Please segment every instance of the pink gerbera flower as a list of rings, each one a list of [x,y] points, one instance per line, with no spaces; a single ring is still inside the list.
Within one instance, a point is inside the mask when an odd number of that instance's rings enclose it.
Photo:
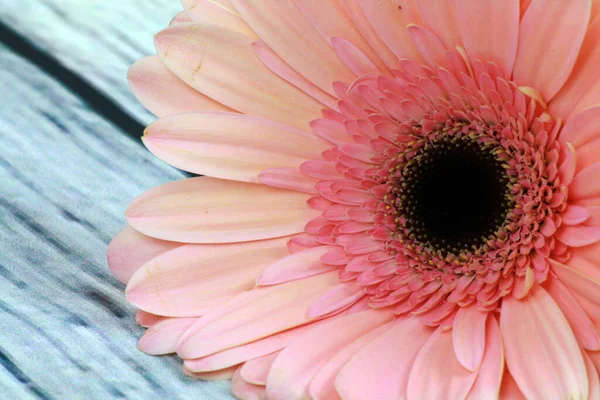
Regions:
[[[126,299],[139,308],[139,324],[149,327],[138,347],[149,354],[178,353],[187,373],[204,379],[233,377],[233,393],[241,399],[518,399],[600,399],[600,19],[592,0],[183,0],[185,11],[155,38],[158,55],[138,61],[130,70],[131,87],[139,100],[160,118],[146,130],[143,142],[157,156],[174,166],[203,176],[165,184],[137,197],[126,212],[129,226],[112,241],[108,256],[112,272],[127,285]]]

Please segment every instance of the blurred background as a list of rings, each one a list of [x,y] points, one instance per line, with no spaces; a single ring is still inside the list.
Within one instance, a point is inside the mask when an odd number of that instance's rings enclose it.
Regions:
[[[139,58],[153,53],[153,34],[162,29],[181,8],[178,0],[0,0],[0,399],[229,399],[228,382],[199,382],[182,375],[180,362],[174,357],[153,357],[141,354],[135,346],[144,329],[135,324],[134,310],[124,302],[123,286],[109,274],[105,257],[107,243],[124,225],[123,213],[131,199],[150,187],[183,177],[182,173],[167,166],[150,155],[140,143],[143,127],[154,118],[138,104],[129,91],[126,76],[129,65]]]

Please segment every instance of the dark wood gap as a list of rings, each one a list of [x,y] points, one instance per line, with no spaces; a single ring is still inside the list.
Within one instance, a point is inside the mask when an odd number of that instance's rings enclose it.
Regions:
[[[116,126],[138,143],[142,144],[140,138],[144,130],[144,126],[125,112],[112,100],[92,85],[64,66],[50,54],[39,49],[36,45],[4,23],[0,20],[0,42],[22,57],[38,67],[77,96],[97,113]]]
[[[117,127],[124,133],[140,145],[143,145],[141,139],[145,126],[122,110],[119,105],[77,74],[71,71],[50,54],[40,49],[36,45],[0,20],[0,42],[9,48],[16,54],[38,67],[78,97],[93,110]],[[188,177],[199,176],[182,170],[182,173]]]

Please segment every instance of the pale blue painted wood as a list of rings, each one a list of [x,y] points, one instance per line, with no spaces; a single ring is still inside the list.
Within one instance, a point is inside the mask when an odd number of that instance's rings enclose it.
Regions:
[[[201,382],[182,376],[180,360],[174,357],[150,357],[139,352],[134,345],[144,329],[134,323],[134,310],[124,301],[123,288],[108,272],[105,257],[107,243],[124,224],[123,212],[132,198],[153,186],[183,177],[182,173],[163,164],[115,126],[100,117],[75,95],[34,66],[0,45],[0,312],[0,399],[232,399],[229,382]],[[157,0],[140,2],[81,0],[45,2],[28,0],[2,1],[0,18],[39,43],[72,69],[83,75],[139,119],[148,121],[151,117],[134,102],[126,87],[124,74],[131,61],[151,51],[151,32],[167,21],[178,6],[176,1]],[[119,46],[114,32],[139,45]],[[162,10],[157,7],[168,3],[173,10]],[[63,21],[58,29],[49,18]]]

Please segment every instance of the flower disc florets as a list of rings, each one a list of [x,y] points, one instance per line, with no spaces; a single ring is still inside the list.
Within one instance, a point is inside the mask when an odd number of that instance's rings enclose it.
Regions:
[[[533,286],[547,280],[549,255],[558,260],[568,258],[567,248],[552,237],[561,223],[560,213],[566,208],[567,190],[558,173],[562,148],[556,138],[560,126],[549,114],[533,90],[519,87],[507,80],[496,65],[475,63],[476,74],[471,74],[457,52],[449,54],[448,68],[431,68],[408,61],[402,61],[403,70],[393,70],[393,76],[365,75],[349,87],[339,84],[337,89],[344,94],[339,104],[340,114],[328,113],[325,119],[313,121],[313,132],[338,144],[323,154],[335,171],[326,177],[313,171],[326,168],[311,161],[301,168],[305,174],[323,179],[316,188],[327,203],[314,201],[315,206],[324,210],[323,215],[310,223],[306,229],[320,243],[333,245],[322,261],[345,266],[340,271],[341,280],[354,280],[364,286],[374,308],[395,305],[396,314],[410,313],[420,315],[424,323],[437,325],[451,319],[457,308],[475,303],[483,310],[490,311],[498,307],[502,298],[510,293],[521,299]],[[350,140],[335,135],[342,131]]]

